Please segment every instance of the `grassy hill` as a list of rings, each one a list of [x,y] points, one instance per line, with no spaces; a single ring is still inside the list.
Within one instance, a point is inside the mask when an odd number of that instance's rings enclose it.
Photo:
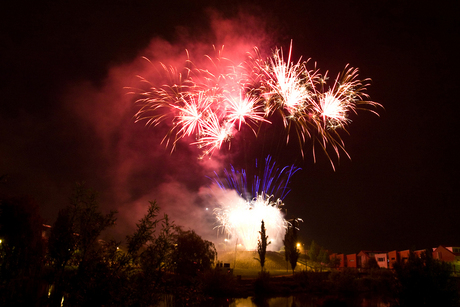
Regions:
[[[235,252],[222,252],[218,253],[218,262],[229,263],[231,268],[234,269],[234,275],[251,276],[256,276],[261,269],[260,264],[255,258],[258,258],[258,253],[255,251],[237,251],[236,256],[236,262],[235,259]],[[270,272],[271,275],[282,275],[293,274],[289,263],[288,267],[285,260],[284,255],[278,252],[268,251],[266,252],[265,270]],[[305,265],[298,263],[295,271],[300,271],[306,269]]]

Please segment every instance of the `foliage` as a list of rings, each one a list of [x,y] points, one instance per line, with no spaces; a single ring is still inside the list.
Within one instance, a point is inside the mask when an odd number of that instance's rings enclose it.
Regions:
[[[175,272],[178,274],[189,276],[195,276],[199,273],[211,269],[217,256],[217,253],[214,245],[211,241],[204,240],[192,230],[187,231],[179,230],[175,240],[175,247],[172,258],[174,264]]]
[[[233,297],[236,295],[235,290],[237,286],[237,282],[233,274],[229,272],[225,269],[217,267],[213,269],[205,271],[201,276],[203,292],[206,296],[219,297]]]
[[[283,240],[285,253],[285,259],[291,264],[292,274],[297,266],[297,259],[299,261],[300,251],[297,247],[297,232],[298,220],[294,218],[288,225],[286,229],[286,233]]]
[[[269,296],[272,291],[270,283],[270,276],[269,272],[265,271],[261,271],[258,276],[256,280],[254,282],[254,292],[256,296],[256,297],[260,297]]]
[[[105,215],[99,210],[99,205],[97,201],[97,194],[92,190],[84,188],[84,184],[77,184],[74,194],[70,201],[70,208],[73,224],[72,223],[74,233],[76,233],[76,246],[79,251],[78,255],[79,265],[79,269],[84,269],[87,262],[97,254],[100,247],[97,240],[102,231],[115,224],[116,219],[115,216],[116,212],[112,211]]]
[[[320,262],[322,264],[328,265],[330,261],[329,256],[329,252],[322,247],[321,247],[317,258],[318,262]]]
[[[94,257],[100,253],[100,246],[98,239],[101,233],[110,226],[113,226],[116,220],[115,216],[116,212],[112,211],[106,215],[100,212],[97,200],[97,195],[94,191],[84,188],[84,184],[80,183],[76,185],[74,193],[70,199],[70,205],[60,211],[56,220],[51,230],[49,241],[49,258],[56,268],[64,267],[72,257],[72,264],[84,269],[85,265]]]
[[[415,253],[410,252],[407,262],[403,263],[395,263],[394,268],[398,284],[398,297],[401,306],[458,306],[460,302],[459,299],[458,289],[456,284],[450,273],[450,266],[446,263],[433,259],[429,249],[418,257]]]
[[[261,224],[261,230],[259,231],[260,237],[258,241],[258,252],[259,258],[254,259],[258,260],[261,266],[261,271],[264,272],[265,260],[267,246],[271,244],[271,242],[267,242],[268,237],[266,234],[266,230],[264,225],[264,221],[262,219]]]
[[[153,306],[167,294],[177,305],[202,306],[213,301],[210,297],[238,296],[237,291],[252,291],[246,285],[242,286],[226,269],[213,268],[217,253],[213,243],[203,239],[192,230],[184,231],[171,222],[167,215],[159,216],[160,209],[156,202],[150,202],[146,214],[136,225],[136,230],[126,237],[126,249],[116,240],[100,241],[100,234],[115,223],[115,211],[105,214],[100,211],[95,193],[78,184],[69,205],[61,211],[51,229],[47,254],[42,236],[43,222],[38,213],[38,206],[29,198],[0,198],[0,306],[60,306],[64,297],[64,306]],[[395,265],[394,271],[379,268],[376,262],[369,261],[365,273],[350,269],[334,272],[302,272],[286,283],[270,277],[265,268],[284,262],[281,254],[265,251],[268,245],[264,222],[261,221],[260,239],[258,248],[261,271],[252,285],[255,297],[265,299],[282,289],[291,290],[295,289],[316,295],[328,295],[335,299],[347,301],[363,297],[376,298],[391,306],[459,306],[458,290],[450,273],[449,265],[433,259],[428,251],[419,257],[412,252],[407,262]],[[294,251],[298,252],[296,245],[296,226],[288,228],[285,239],[286,253],[284,259],[297,262]],[[310,262],[320,265],[328,262],[327,251],[313,241],[309,250]],[[255,273],[258,264],[253,258],[253,251],[238,255],[241,262],[251,258]],[[52,296],[47,296],[49,288]],[[232,252],[230,259],[235,256]]]
[[[82,304],[88,300],[92,300],[96,292],[98,298],[103,298],[105,290],[100,287],[108,284],[106,279],[110,277],[108,263],[104,261],[106,250],[98,239],[102,231],[115,224],[115,210],[105,215],[100,211],[96,193],[92,190],[84,188],[84,184],[78,183],[67,207],[60,211],[51,231],[48,243],[48,261],[53,270],[51,283],[53,287],[50,299],[50,306],[59,306],[64,293],[68,293],[70,302],[77,304]]]
[[[39,299],[40,294],[39,291],[41,284],[40,279],[42,278],[44,266],[44,255],[45,249],[41,235],[43,222],[38,212],[38,207],[35,201],[27,197],[4,197],[0,201],[0,305],[4,306],[25,305],[34,306]]]
[[[159,208],[156,202],[150,202],[146,215],[137,223],[134,233],[126,237],[126,249],[120,248],[121,243],[114,240],[100,241],[100,234],[115,223],[115,211],[105,214],[100,211],[96,193],[78,183],[68,206],[58,212],[58,216],[51,228],[48,240],[48,248],[45,256],[45,241],[42,237],[43,222],[38,213],[38,207],[32,200],[25,198],[0,198],[0,298],[0,306],[62,306],[150,306],[156,304],[164,294],[173,293],[178,301],[188,303],[193,299],[195,303],[200,304],[206,295],[231,293],[235,281],[233,277],[212,270],[217,253],[213,243],[203,239],[192,230],[185,232],[171,222],[168,216],[159,217]]]
[[[73,230],[73,223],[71,214],[69,206],[64,209],[59,211],[58,216],[54,224],[51,229],[49,238],[48,243],[48,257],[54,266],[57,271],[65,267],[66,265],[72,257],[77,247],[76,244],[76,236]]]
[[[283,241],[285,248],[285,259],[291,264],[291,268],[293,272],[294,273],[300,253],[299,249],[297,247],[297,231],[298,221],[299,220],[296,219],[292,220],[288,225],[288,226],[286,230],[285,238]]]
[[[355,297],[358,292],[358,286],[359,274],[357,270],[353,268],[345,268],[343,271],[333,272],[329,275],[329,279],[332,283],[333,291],[342,297]]]
[[[318,260],[318,256],[320,251],[320,246],[313,240],[308,251],[308,256],[310,260],[315,262]]]
[[[381,268],[377,265],[367,271],[367,273],[361,276],[358,281],[358,289],[360,293],[363,293],[365,298],[377,300],[390,306],[396,306],[396,281],[394,272],[385,268]]]
[[[174,250],[176,227],[166,214],[161,218],[158,217],[160,208],[155,201],[151,201],[145,215],[136,225],[136,230],[133,234],[126,237],[127,243],[127,249],[126,258],[130,265],[123,267],[129,278],[129,291],[126,291],[125,298],[129,298],[129,305],[149,305],[156,301],[161,293],[166,291],[166,284],[163,279],[166,277],[167,272],[171,270],[172,262],[171,258]]]
[[[377,261],[375,257],[371,257],[368,259],[369,260],[365,262],[364,269],[368,270],[372,270],[379,269],[379,266]]]
[[[156,203],[150,201],[148,209],[146,214],[136,225],[136,230],[134,234],[126,237],[127,241],[128,253],[132,258],[135,264],[139,258],[145,251],[141,251],[141,248],[149,242],[151,243],[155,241],[154,235],[156,227],[161,221],[157,219],[159,211],[159,207]]]
[[[331,292],[330,285],[328,282],[328,277],[331,272],[321,272],[305,271],[301,271],[294,274],[294,279],[296,283],[301,288],[303,292],[318,295],[326,294]]]
[[[312,241],[309,250],[308,249],[307,259],[309,259],[308,265],[311,269],[315,271],[322,272],[325,268],[329,267],[334,268],[339,267],[340,263],[340,259],[334,257],[331,264],[331,260],[329,256],[329,252],[324,248],[318,244],[313,240]]]
[[[177,228],[174,223],[169,221],[169,217],[165,214],[162,218],[158,218],[159,207],[156,202],[149,202],[147,214],[136,224],[137,228],[134,234],[127,236],[128,255],[130,256],[133,264],[141,266],[143,270],[149,274],[161,275],[165,271],[169,270],[171,263],[168,259],[170,258],[174,248],[174,238]]]
[[[340,265],[341,261],[339,257],[335,256],[331,257],[333,258],[330,258],[328,265],[328,267],[336,269],[340,267]]]

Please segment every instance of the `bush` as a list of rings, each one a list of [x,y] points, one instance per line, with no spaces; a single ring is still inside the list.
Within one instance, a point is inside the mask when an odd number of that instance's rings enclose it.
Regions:
[[[381,268],[379,269],[372,269],[369,274],[362,277],[359,281],[358,285],[359,291],[363,294],[364,298],[373,299],[377,299],[384,303],[390,304],[392,307],[396,302],[395,296],[396,290],[396,281],[394,272],[390,270]]]
[[[328,277],[330,273],[328,272],[321,272],[301,271],[301,272],[294,274],[294,280],[305,292],[313,294],[318,294],[330,292],[330,283],[327,283]]]
[[[398,298],[401,306],[459,306],[459,297],[458,288],[454,279],[451,275],[449,265],[443,262],[433,259],[429,253],[424,253],[418,258],[414,253],[410,253],[408,261],[402,264],[395,264],[394,268],[396,273],[398,292]]]
[[[263,271],[259,273],[258,277],[254,282],[254,290],[256,297],[267,297],[272,291],[270,283],[270,276],[269,272],[265,271]]]
[[[215,297],[232,297],[235,293],[235,289],[237,285],[234,275],[220,268],[216,268],[211,270],[205,271],[201,276],[203,291],[205,295]]]
[[[331,283],[332,288],[339,296],[346,297],[356,297],[358,293],[358,286],[357,281],[359,277],[358,270],[350,268],[346,268],[342,271],[338,272],[332,272],[329,276],[329,280]]]

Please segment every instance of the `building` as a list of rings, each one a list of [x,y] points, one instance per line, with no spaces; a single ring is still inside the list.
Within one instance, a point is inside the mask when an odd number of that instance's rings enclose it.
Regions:
[[[358,253],[357,258],[358,256],[357,262],[358,260],[358,268],[362,269],[366,268],[368,261],[372,258],[376,260],[379,266],[379,267],[383,267],[388,268],[387,259],[388,261],[388,256],[386,252],[378,251],[362,251]]]
[[[331,263],[333,263],[335,268],[339,269],[343,269],[345,266],[346,265],[345,256],[344,254],[338,254],[334,253],[330,255],[330,259]]]
[[[374,256],[380,268],[388,268],[389,266],[388,255],[389,254],[380,252],[381,253],[375,253]]]
[[[433,248],[433,252],[432,255],[433,259],[435,259],[446,262],[450,263],[452,267],[452,270],[457,273],[460,272],[460,247],[446,247],[441,245],[436,248]]]
[[[399,263],[400,261],[400,253],[397,251],[396,250],[388,252],[388,268],[393,269],[394,267],[394,263]]]
[[[369,260],[374,259],[380,268],[384,268],[393,269],[395,263],[404,263],[408,261],[412,251],[415,257],[421,257],[426,252],[430,253],[430,250],[423,249],[414,251],[408,250],[399,251],[395,250],[387,252],[383,251],[361,251],[357,254],[340,254],[334,253],[329,256],[331,262],[336,269],[351,268],[362,269],[366,269]],[[454,273],[460,273],[460,247],[448,247],[441,245],[438,247],[432,249],[432,258],[438,260],[443,261],[450,264]]]
[[[399,256],[401,263],[404,263],[408,261],[411,250],[404,250],[399,252]],[[422,253],[424,253],[427,251],[424,249],[420,250],[413,251],[413,252],[417,257],[421,257]]]
[[[435,248],[433,248],[433,259],[436,259],[448,262],[455,262],[460,261],[460,247],[445,247],[441,245],[439,247]]]
[[[357,254],[349,254],[347,255],[346,256],[346,267],[353,268],[358,268],[357,259]]]

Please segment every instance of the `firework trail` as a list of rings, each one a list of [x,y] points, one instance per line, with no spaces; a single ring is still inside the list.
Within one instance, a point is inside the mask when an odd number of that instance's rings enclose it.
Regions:
[[[242,197],[247,200],[251,200],[253,198],[263,194],[272,196],[273,198],[284,200],[290,191],[288,185],[293,175],[302,169],[294,165],[286,166],[281,168],[273,161],[271,156],[267,156],[263,165],[263,170],[261,171],[261,175],[255,174],[251,176],[248,183],[247,171],[243,169],[238,170],[231,166],[230,170],[224,169],[225,178],[222,178],[214,171],[215,177],[210,179],[221,189],[224,190],[234,190]],[[259,165],[258,161],[256,159],[256,173]]]
[[[379,115],[373,108],[381,107],[380,104],[371,101],[365,92],[369,82],[368,78],[362,81],[358,79],[358,69],[346,66],[343,72],[337,76],[332,86],[327,85],[328,73],[321,75],[316,67],[310,71],[307,67],[308,61],[299,60],[295,63],[291,61],[292,43],[286,61],[282,49],[276,49],[270,57],[264,60],[256,47],[247,57],[245,61],[236,65],[230,60],[222,56],[222,50],[218,50],[216,59],[206,56],[209,62],[208,68],[198,68],[188,59],[182,71],[160,64],[169,83],[157,87],[142,79],[150,87],[146,90],[140,90],[140,97],[136,103],[141,107],[135,115],[136,122],[145,120],[147,125],[155,126],[165,122],[169,127],[169,131],[162,141],[174,151],[177,141],[188,137],[194,138],[188,143],[198,146],[202,151],[202,156],[211,155],[226,143],[230,143],[234,136],[246,125],[256,136],[263,124],[271,124],[275,116],[280,116],[285,127],[288,143],[291,129],[295,131],[301,152],[303,157],[306,142],[311,139],[321,147],[328,156],[334,166],[327,150],[330,145],[339,159],[341,151],[346,152],[338,130],[344,130],[351,121],[348,116],[360,109],[365,109]]]
[[[248,186],[247,172],[243,169],[238,171],[232,166],[230,171],[224,170],[225,178],[220,178],[216,172],[216,177],[211,180],[223,191],[230,191],[226,197],[219,197],[219,206],[214,211],[218,224],[217,228],[234,240],[238,240],[247,250],[252,250],[256,249],[259,236],[260,224],[263,219],[264,221],[269,239],[273,242],[272,247],[276,249],[282,245],[282,241],[287,224],[282,209],[283,205],[282,201],[290,191],[288,187],[288,184],[292,176],[300,169],[292,165],[281,168],[277,166],[269,155],[265,160],[262,176],[254,175],[252,179],[252,189]]]

